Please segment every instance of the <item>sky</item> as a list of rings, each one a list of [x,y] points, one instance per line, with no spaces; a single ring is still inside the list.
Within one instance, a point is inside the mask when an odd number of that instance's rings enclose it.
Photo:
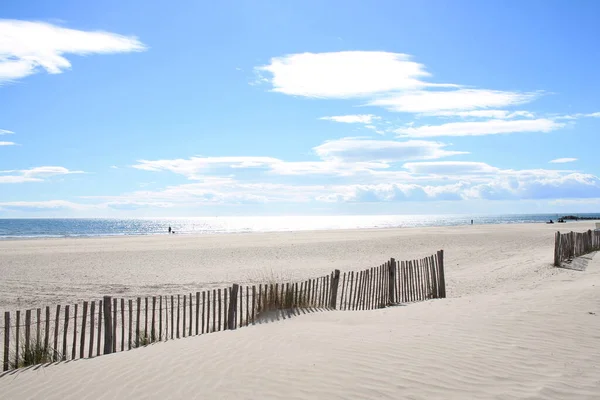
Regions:
[[[228,0],[217,2],[181,1],[0,1],[0,217],[171,217],[245,215],[452,214],[600,212],[600,80],[598,76],[599,1],[344,1]]]

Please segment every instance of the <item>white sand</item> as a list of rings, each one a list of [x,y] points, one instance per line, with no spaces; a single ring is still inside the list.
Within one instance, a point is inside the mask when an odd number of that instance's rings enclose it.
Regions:
[[[0,378],[0,397],[9,399],[36,398],[298,398],[397,398],[430,399],[510,398],[599,399],[600,391],[600,256],[591,261],[584,272],[552,268],[553,234],[556,229],[582,231],[593,226],[590,222],[564,225],[499,225],[364,231],[315,232],[197,237],[167,237],[0,242],[0,274],[10,278],[2,283],[4,304],[16,305],[12,292],[19,287],[44,287],[46,279],[59,289],[55,298],[90,298],[127,284],[127,295],[155,293],[161,282],[174,282],[164,293],[239,281],[266,269],[289,271],[294,277],[310,276],[337,268],[347,270],[376,265],[392,256],[401,259],[425,256],[440,248],[445,249],[449,298],[376,311],[316,313],[242,329],[161,343],[143,349],[22,371]],[[49,289],[35,300],[45,306]],[[73,297],[65,296],[71,284],[76,288]]]

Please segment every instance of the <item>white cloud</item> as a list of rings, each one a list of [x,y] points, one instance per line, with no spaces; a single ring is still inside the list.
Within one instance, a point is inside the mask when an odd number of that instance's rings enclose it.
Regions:
[[[424,114],[426,115],[448,117],[471,118],[480,118],[503,119],[510,119],[518,117],[529,118],[535,118],[534,114],[528,111],[519,111],[497,110],[492,110],[482,110],[460,111],[440,111]]]
[[[138,164],[132,166],[134,168],[149,171],[168,171],[185,176],[189,179],[201,179],[203,174],[221,168],[247,168],[266,167],[281,162],[279,159],[268,157],[192,157],[188,159],[158,160],[138,160]]]
[[[13,134],[14,132],[8,130],[0,129],[0,135],[4,135]]]
[[[600,112],[595,112],[593,113],[577,113],[573,114],[557,115],[553,117],[554,119],[559,120],[576,120],[582,118],[600,118]]]
[[[407,127],[398,129],[395,131],[401,137],[417,137],[421,138],[428,137],[451,136],[475,136],[512,133],[521,132],[547,132],[561,128],[565,125],[549,119],[541,118],[532,120],[502,120],[494,119],[486,121],[460,122],[456,122],[439,125],[428,125],[416,127]]]
[[[540,94],[536,93],[526,93],[479,89],[458,89],[460,90],[432,91],[420,91],[392,94],[370,101],[369,105],[381,106],[386,108],[391,111],[417,113],[433,113],[443,111],[449,111],[472,110],[503,107],[522,104],[533,100]]]
[[[548,163],[565,163],[574,162],[578,160],[577,158],[559,158],[557,159],[552,160]]]
[[[12,20],[0,20],[0,83],[19,79],[35,73],[42,69],[51,74],[58,74],[70,68],[71,64],[63,55],[70,54],[84,55],[93,54],[103,54],[142,51],[147,48],[136,38],[100,31],[84,31],[65,28],[44,22]]]
[[[328,120],[337,122],[348,123],[356,123],[371,124],[373,120],[377,120],[381,118],[371,114],[359,114],[357,115],[330,116],[319,118],[322,120]]]
[[[273,87],[273,91],[291,95],[326,98],[344,98],[359,97],[399,90],[403,90],[419,88],[428,85],[418,79],[429,76],[421,64],[411,61],[410,56],[405,54],[373,51],[343,51],[327,53],[308,53],[294,54],[272,58],[270,64],[254,68],[259,74],[266,73],[271,74],[270,81]]]
[[[1,141],[0,142],[0,146],[12,146],[17,144],[15,142]]]
[[[408,141],[404,142],[388,140],[378,140],[359,138],[341,138],[343,139],[328,141],[312,149],[321,160],[315,161],[296,161],[292,162],[270,157],[192,157],[188,159],[158,160],[139,160],[133,168],[149,171],[168,171],[185,176],[189,179],[198,180],[203,179],[210,173],[221,172],[227,172],[231,173],[238,169],[248,169],[259,168],[276,175],[326,175],[349,176],[361,173],[369,173],[373,171],[390,168],[390,163],[403,161],[436,159],[455,155],[466,154],[466,152],[446,150],[447,145],[442,143],[423,141]]]
[[[88,206],[63,200],[50,200],[48,201],[24,201],[4,202],[0,202],[0,208],[11,208],[34,209],[60,209],[64,208],[75,209],[85,209],[90,207]]]
[[[568,174],[563,174],[533,177],[515,176],[508,176],[500,177],[491,181],[471,187],[465,191],[465,197],[472,198],[490,200],[503,200],[516,199],[527,200],[532,199],[591,198],[600,197],[600,179],[594,175],[577,173],[570,173]]]
[[[404,142],[388,140],[373,140],[357,138],[344,138],[337,140],[328,141],[314,148],[315,153],[323,159],[328,160],[334,160],[348,162],[354,162],[377,161],[385,163],[414,160],[423,160],[434,159],[456,155],[467,154],[467,152],[451,151],[443,149],[448,145],[438,142],[413,140]]]
[[[411,173],[420,174],[449,175],[482,174],[497,174],[500,170],[485,163],[479,162],[455,161],[439,161],[437,162],[428,162],[406,163],[402,166]]]
[[[37,167],[25,170],[16,170],[0,171],[0,183],[13,183],[36,182],[40,182],[47,178],[60,175],[78,174],[85,173],[82,171],[72,171],[66,168],[58,166],[43,166],[41,167]]]

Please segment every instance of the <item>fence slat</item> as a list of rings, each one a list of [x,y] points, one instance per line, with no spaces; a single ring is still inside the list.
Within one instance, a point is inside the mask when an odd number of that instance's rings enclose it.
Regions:
[[[193,312],[192,314],[193,308],[192,295],[190,292],[189,297],[189,325],[188,336],[192,336],[193,330],[192,332],[193,320]]]
[[[99,302],[98,313],[99,313],[98,317],[97,338],[97,355],[98,357],[101,353],[101,335],[102,331],[103,311],[103,302],[101,299]]]
[[[145,297],[145,302],[144,313],[145,317],[144,318],[144,340],[147,344],[148,337],[149,339],[148,330],[148,320],[149,302],[148,297]],[[178,301],[178,305],[179,307],[179,303]]]
[[[10,328],[11,324],[10,319],[10,312],[6,311],[4,317],[4,327],[5,329],[4,334],[4,338],[3,361],[3,371],[8,371],[9,367],[9,360],[10,338]]]
[[[31,310],[26,310],[25,315],[25,346],[23,350],[24,354],[23,353],[24,358],[27,358],[31,351],[30,337],[31,325]]]
[[[440,250],[437,252],[438,260],[438,264],[440,276],[440,285],[442,292],[442,298],[446,298],[446,286],[445,282],[444,261],[444,250]]]
[[[176,327],[176,338],[180,338],[180,308],[181,310],[180,304],[181,306],[180,299],[181,295],[177,295],[177,308]]]
[[[218,331],[221,331],[222,329],[222,296],[221,289],[218,289],[217,294],[218,292]]]
[[[152,308],[151,327],[151,342],[157,341],[156,340],[156,336],[157,338],[156,331],[155,319],[156,309],[156,296],[152,296]]]
[[[141,299],[139,296],[136,300],[136,334],[135,347],[139,347],[140,345],[140,332],[141,326],[140,328],[141,308]]]
[[[204,334],[205,332],[205,311],[206,291],[203,291],[202,294],[202,316],[201,333]]]
[[[423,299],[422,281],[423,281],[421,273],[421,265],[420,260],[416,260],[414,261],[415,265],[416,274],[417,282],[417,296],[418,301],[422,301]]]
[[[124,351],[125,347],[125,300],[123,297],[121,300],[121,351]]]
[[[207,292],[207,318],[206,329],[206,333],[208,333],[211,331],[210,326],[211,303],[210,299],[211,297],[210,295],[211,293],[209,289]]]
[[[113,300],[113,322],[112,329],[113,327],[112,336],[112,352],[116,352],[117,350],[117,332],[118,320],[117,322],[118,312],[117,307],[118,303],[116,298],[114,299]]]
[[[239,313],[239,327],[242,327],[243,325],[243,320],[244,316],[243,309],[243,286],[240,286],[239,291],[239,296],[238,294],[239,300],[239,308],[237,312]]]
[[[223,322],[224,330],[227,330],[229,326],[228,321],[228,310],[229,312],[228,305],[228,301],[229,301],[231,296],[230,296],[231,288],[227,288],[222,292],[224,292],[224,296],[223,309],[225,315],[224,318]]]
[[[172,294],[171,299],[171,338],[172,340],[174,337],[174,297]]]
[[[360,289],[362,278],[363,273],[362,271],[355,273],[357,274],[355,288],[355,292],[353,302],[353,310],[357,310],[359,309]]]
[[[46,316],[45,320],[45,324],[44,353],[48,354],[49,339],[50,329],[50,307],[46,306],[45,314]]]
[[[14,365],[15,363],[15,368],[19,368],[20,364],[19,359],[19,350],[20,332],[19,334],[20,326],[20,310],[16,310],[16,331],[15,340],[16,344],[15,349],[15,360]]]
[[[256,317],[255,313],[256,309],[256,287],[254,284],[252,287],[252,317],[251,315],[252,324],[255,324],[255,317]]]
[[[185,337],[186,337],[186,318],[187,302],[186,300],[187,296],[185,295],[183,295],[183,307],[182,332],[182,336]]]
[[[94,340],[95,328],[95,301],[92,301],[90,305],[90,331],[89,346],[88,357],[91,358],[93,357]]]
[[[128,328],[128,350],[131,350],[132,346],[133,328],[133,303],[132,299],[129,299],[128,302],[129,313]]]
[[[69,319],[69,305],[66,305],[65,308],[64,331],[63,329],[63,344],[62,359],[63,361],[67,359],[67,338]]]
[[[85,344],[86,334],[85,336],[87,317],[88,305],[88,301],[84,301],[83,304],[83,310],[81,330],[80,345],[80,358],[84,358],[85,354]]]
[[[236,314],[237,298],[239,287],[240,286],[236,284],[232,284],[230,300],[228,307],[227,328],[230,330],[236,329],[235,325],[236,321]]]
[[[163,297],[161,294],[159,297],[159,321],[158,326],[159,324],[158,331],[158,340],[162,342],[163,326]]]
[[[112,353],[113,347],[113,341],[112,334],[113,334],[111,314],[111,309],[112,305],[110,296],[103,296],[104,332],[104,349],[103,353],[108,354]]]
[[[215,332],[216,330],[216,322],[217,318],[216,311],[216,306],[217,302],[216,295],[217,292],[214,288],[213,290],[213,311],[213,319],[212,332]]]
[[[199,333],[199,315],[200,297],[200,292],[196,292],[196,315],[195,334],[198,335]]]
[[[42,343],[41,338],[41,308],[37,308],[36,311],[36,339],[35,344],[36,348],[40,348]]]

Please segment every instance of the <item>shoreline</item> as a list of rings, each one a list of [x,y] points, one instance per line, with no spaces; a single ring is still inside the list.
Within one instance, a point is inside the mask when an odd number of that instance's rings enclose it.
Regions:
[[[0,242],[36,241],[59,240],[70,239],[74,240],[93,239],[141,238],[160,237],[164,236],[173,237],[180,237],[191,238],[239,235],[302,233],[331,232],[380,231],[386,231],[412,229],[441,228],[455,228],[477,226],[483,226],[530,225],[534,224],[545,225],[557,225],[558,227],[582,223],[589,223],[593,221],[600,221],[600,218],[593,219],[567,220],[569,222],[548,224],[541,221],[490,222],[475,224],[466,223],[462,224],[430,225],[412,226],[380,227],[335,228],[311,229],[267,230],[247,231],[232,231],[224,232],[212,231],[204,233],[189,232],[170,234],[166,232],[162,233],[122,233],[67,235],[14,236],[4,237],[0,236]]]
[[[73,303],[110,295],[130,298],[194,292],[208,288],[218,288],[234,283],[246,285],[261,282],[270,276],[284,281],[305,279],[328,274],[337,269],[343,272],[378,266],[392,258],[401,261],[413,260],[428,256],[443,248],[447,257],[448,296],[459,296],[487,289],[496,290],[504,279],[513,279],[510,271],[523,279],[533,279],[539,272],[551,274],[556,272],[551,268],[554,248],[554,237],[557,229],[579,231],[588,230],[594,226],[589,222],[574,222],[565,227],[545,224],[523,223],[395,228],[383,228],[189,235],[158,235],[95,237],[0,240],[0,309],[24,309],[57,304]]]

